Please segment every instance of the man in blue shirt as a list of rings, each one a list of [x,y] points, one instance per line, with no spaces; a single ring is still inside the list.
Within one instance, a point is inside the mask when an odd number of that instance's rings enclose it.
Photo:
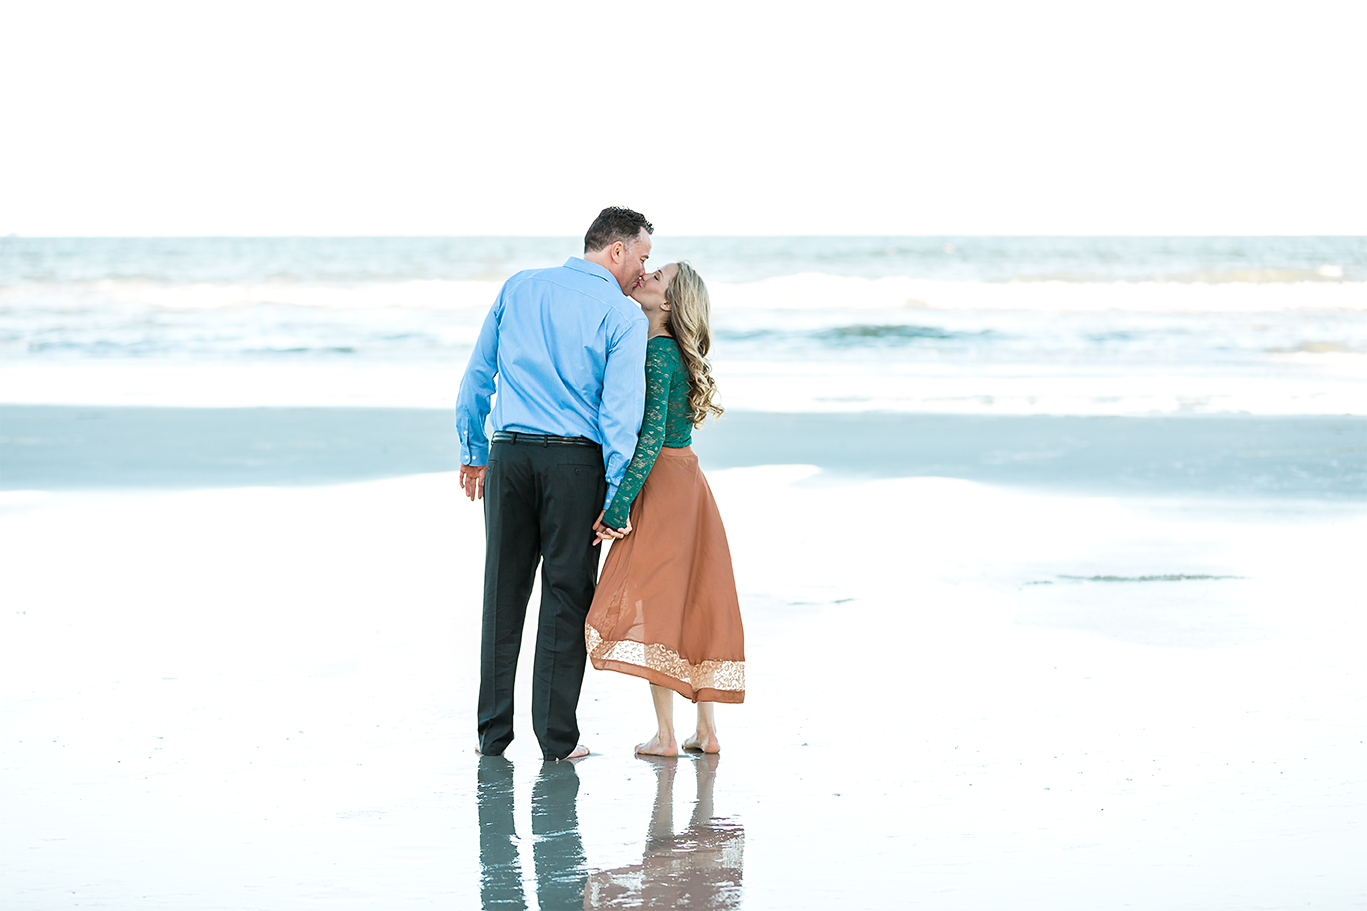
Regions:
[[[519,272],[505,283],[483,326],[460,387],[456,415],[461,452],[460,480],[469,499],[485,499],[486,545],[478,729],[480,753],[500,756],[513,738],[513,685],[527,607],[537,565],[542,563],[541,601],[534,665],[531,720],[546,760],[587,756],[587,748],[579,744],[576,711],[586,663],[584,622],[593,597],[598,568],[595,529],[621,481],[635,448],[644,406],[644,364],[648,321],[628,293],[644,273],[654,227],[631,209],[611,207],[600,212],[586,234],[584,258],[570,257],[562,267]],[[608,530],[616,538],[631,530]]]

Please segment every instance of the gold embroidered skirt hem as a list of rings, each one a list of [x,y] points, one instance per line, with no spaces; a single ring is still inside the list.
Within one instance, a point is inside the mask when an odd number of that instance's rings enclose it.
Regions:
[[[708,660],[696,665],[687,663],[672,650],[660,645],[628,641],[606,642],[593,627],[586,625],[586,642],[590,659],[595,669],[614,671],[640,677],[652,683],[669,688],[694,702],[742,703],[744,699],[744,661]]]

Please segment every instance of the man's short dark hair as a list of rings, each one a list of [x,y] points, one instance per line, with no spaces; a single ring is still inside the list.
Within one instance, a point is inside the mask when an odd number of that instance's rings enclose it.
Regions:
[[[622,207],[609,207],[602,210],[590,226],[584,238],[584,253],[599,251],[619,240],[629,247],[637,240],[639,233],[643,228],[648,234],[653,234],[653,226],[643,215],[630,209]]]

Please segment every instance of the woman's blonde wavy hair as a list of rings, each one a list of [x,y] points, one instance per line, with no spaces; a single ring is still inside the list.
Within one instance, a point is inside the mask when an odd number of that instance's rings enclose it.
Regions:
[[[678,272],[666,290],[666,301],[670,306],[668,322],[670,331],[679,347],[689,375],[689,397],[690,418],[694,426],[701,426],[708,416],[720,416],[724,410],[715,400],[718,391],[707,356],[710,346],[710,298],[703,280],[687,261],[679,261]]]

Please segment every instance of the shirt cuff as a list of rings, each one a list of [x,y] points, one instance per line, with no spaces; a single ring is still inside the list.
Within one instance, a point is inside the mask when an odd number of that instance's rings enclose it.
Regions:
[[[602,509],[605,511],[610,508],[619,485],[609,482],[606,498]]]
[[[460,460],[462,465],[477,466],[487,465],[489,452],[488,444],[473,444],[467,445],[462,443],[460,450]]]

